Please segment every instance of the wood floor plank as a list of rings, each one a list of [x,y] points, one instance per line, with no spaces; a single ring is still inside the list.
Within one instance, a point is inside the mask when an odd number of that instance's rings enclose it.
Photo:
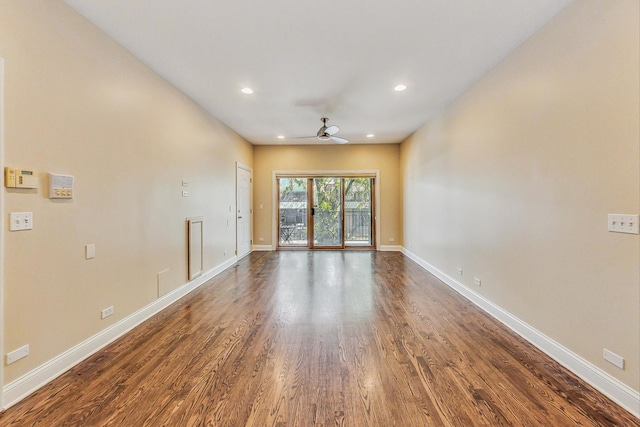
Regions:
[[[399,253],[287,251],[252,254],[229,269],[0,415],[0,426],[324,426],[405,426],[640,426],[639,420],[619,407]]]

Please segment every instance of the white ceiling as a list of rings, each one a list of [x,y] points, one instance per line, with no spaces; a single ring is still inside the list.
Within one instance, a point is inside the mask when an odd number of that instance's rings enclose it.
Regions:
[[[573,0],[269,0],[65,0],[74,8],[200,105],[253,144],[331,143],[311,139],[295,140],[295,136],[314,135],[321,125],[320,118],[326,116],[342,130],[336,135],[357,143],[399,143],[450,103]],[[392,89],[401,82],[409,86],[403,93]],[[239,91],[245,86],[252,87],[254,95],[245,95]],[[287,136],[284,140],[276,139],[279,134]],[[368,133],[376,134],[374,138],[365,138]]]

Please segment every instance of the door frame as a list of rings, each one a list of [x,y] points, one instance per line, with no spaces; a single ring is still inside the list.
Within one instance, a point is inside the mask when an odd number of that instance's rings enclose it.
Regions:
[[[302,176],[310,178],[317,177],[330,177],[334,176],[347,178],[350,177],[373,176],[375,180],[374,187],[374,204],[375,214],[373,219],[374,225],[374,249],[379,251],[380,241],[379,237],[380,235],[381,213],[380,206],[380,170],[272,170],[272,222],[272,249],[278,249],[278,229],[279,225],[278,208],[279,191],[277,178],[282,177],[293,176],[298,177]]]
[[[240,169],[249,172],[250,179],[249,192],[249,230],[250,244],[248,253],[241,256],[245,256],[249,254],[253,251],[253,181],[253,172],[251,167],[240,162],[236,162],[236,204],[234,213],[234,217],[236,233],[236,247],[235,252],[237,257],[240,258],[240,254],[238,253],[239,245],[239,238],[238,240],[239,233],[238,208],[239,204],[238,195],[238,175],[239,177],[238,170]]]
[[[1,183],[2,181],[2,191],[0,191],[0,273],[0,302],[0,354],[4,355],[4,314],[3,309],[4,303],[3,299],[4,289],[4,262],[5,258],[4,254],[5,236],[5,222],[6,212],[4,182],[4,174],[2,174]],[[5,149],[4,136],[5,131],[4,112],[4,59],[0,57],[0,166],[4,172],[5,162],[4,153]],[[0,363],[0,410],[5,410],[3,393],[4,385],[4,363]]]

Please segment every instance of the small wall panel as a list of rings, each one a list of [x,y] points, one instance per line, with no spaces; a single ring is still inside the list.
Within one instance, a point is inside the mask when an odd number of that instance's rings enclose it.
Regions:
[[[203,218],[200,217],[187,218],[188,232],[188,280],[192,280],[199,276],[203,273]]]

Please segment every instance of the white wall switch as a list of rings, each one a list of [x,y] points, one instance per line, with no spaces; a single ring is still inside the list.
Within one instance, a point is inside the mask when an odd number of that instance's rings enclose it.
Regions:
[[[188,191],[184,190],[182,192],[182,197],[188,197],[189,193],[188,195]]]
[[[7,353],[6,358],[6,364],[9,365],[20,359],[21,359],[29,355],[29,345],[25,345],[25,346],[19,348],[9,353]]]
[[[463,270],[462,268],[458,268],[456,269],[459,275],[463,275]]]
[[[603,348],[603,355],[604,359],[621,369],[624,369],[624,358],[610,351],[605,348],[604,350]]]
[[[85,255],[86,259],[90,259],[95,258],[95,244],[89,244],[85,246]]]
[[[639,230],[638,223],[639,217],[638,215],[618,214],[608,214],[608,230],[611,232],[615,232],[633,234],[639,234]]]
[[[11,212],[10,215],[10,231],[14,231],[29,230],[33,229],[33,212]]]
[[[478,286],[481,286],[481,279],[476,277],[475,279],[474,277],[474,284]]]
[[[184,180],[182,180],[181,183],[183,187],[187,187],[188,185],[188,181]]]

